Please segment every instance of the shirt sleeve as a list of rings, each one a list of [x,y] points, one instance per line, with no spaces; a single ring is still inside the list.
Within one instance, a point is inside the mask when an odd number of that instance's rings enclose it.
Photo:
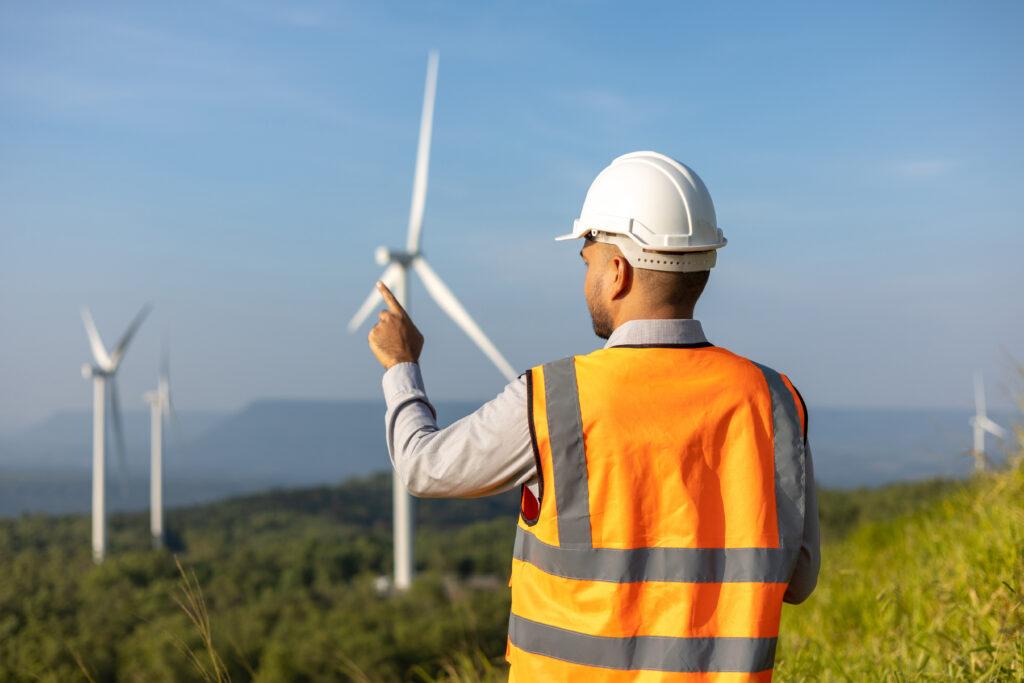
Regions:
[[[805,502],[805,514],[803,538],[795,568],[784,596],[784,602],[795,604],[803,602],[813,591],[816,585],[820,566],[820,540],[818,507],[811,451],[808,443],[806,447]]]
[[[537,473],[527,418],[526,385],[524,375],[509,383],[499,395],[472,413],[443,428],[438,426],[435,409],[427,398],[419,365],[408,362],[394,365],[385,372],[382,382],[387,409],[385,415],[387,447],[393,467],[409,492],[418,497],[472,498],[500,493],[522,484],[536,488]]]

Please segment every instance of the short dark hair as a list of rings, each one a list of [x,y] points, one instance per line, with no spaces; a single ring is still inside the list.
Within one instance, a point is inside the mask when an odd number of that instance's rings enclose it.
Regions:
[[[695,305],[704,290],[710,275],[710,271],[678,272],[671,272],[634,268],[635,276],[653,303],[688,307]]]

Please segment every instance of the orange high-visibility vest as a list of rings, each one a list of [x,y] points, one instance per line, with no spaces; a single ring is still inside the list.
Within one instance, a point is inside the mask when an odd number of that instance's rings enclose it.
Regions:
[[[506,656],[511,665],[510,681],[525,683],[565,681],[640,681],[644,682],[770,681],[783,598],[801,546],[805,503],[805,408],[794,387],[785,376],[710,344],[612,347],[534,367],[527,374],[530,427],[540,478],[539,501],[524,487],[512,568],[512,603]]]

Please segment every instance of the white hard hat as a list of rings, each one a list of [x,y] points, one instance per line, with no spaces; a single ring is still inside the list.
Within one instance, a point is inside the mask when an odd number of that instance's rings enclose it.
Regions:
[[[707,270],[715,265],[716,250],[726,245],[727,241],[718,227],[714,206],[710,194],[699,176],[684,164],[662,154],[650,151],[640,151],[618,157],[598,175],[588,190],[580,216],[573,223],[573,231],[555,240],[578,239],[589,235],[598,241],[616,244],[634,268],[681,272]]]

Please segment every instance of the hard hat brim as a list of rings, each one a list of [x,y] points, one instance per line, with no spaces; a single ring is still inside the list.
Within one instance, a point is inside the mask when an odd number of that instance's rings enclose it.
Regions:
[[[718,241],[708,243],[688,244],[684,245],[668,243],[672,237],[667,235],[662,243],[641,239],[637,233],[636,226],[643,230],[644,226],[634,219],[624,219],[617,217],[601,217],[596,220],[584,220],[582,217],[574,220],[572,232],[555,237],[554,241],[563,241],[583,238],[590,233],[603,233],[626,236],[642,248],[675,253],[696,252],[719,249],[726,246],[727,242],[721,230],[716,228]]]
[[[573,232],[556,237],[555,241],[559,241],[582,238],[592,232],[605,232],[613,234],[630,234],[633,219],[611,216],[586,217],[582,216],[573,221]]]

